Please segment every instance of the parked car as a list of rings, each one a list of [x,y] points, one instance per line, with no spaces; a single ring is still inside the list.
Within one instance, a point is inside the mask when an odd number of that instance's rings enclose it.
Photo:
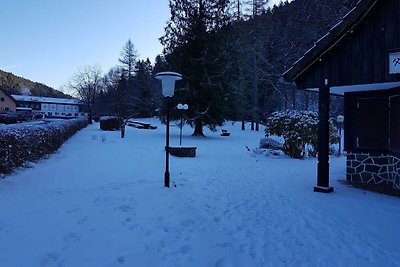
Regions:
[[[23,121],[32,120],[33,118],[33,113],[31,108],[17,107],[16,112],[16,113],[18,117],[18,121]]]
[[[3,112],[5,113],[0,113],[0,123],[9,124],[17,123],[19,119],[17,113],[13,112]]]

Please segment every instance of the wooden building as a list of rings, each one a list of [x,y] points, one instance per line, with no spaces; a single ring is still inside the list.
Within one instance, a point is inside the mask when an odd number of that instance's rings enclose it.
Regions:
[[[325,192],[334,191],[329,185],[328,127],[329,109],[329,94],[344,95],[345,105],[345,150],[347,150],[347,180],[353,183],[371,184],[400,190],[400,0],[361,0],[349,13],[294,64],[284,75],[286,80],[295,81],[298,89],[318,91],[320,119],[319,134],[318,179],[315,190]]]
[[[0,112],[16,112],[16,107],[17,103],[15,99],[10,95],[9,95],[2,90],[0,88]]]

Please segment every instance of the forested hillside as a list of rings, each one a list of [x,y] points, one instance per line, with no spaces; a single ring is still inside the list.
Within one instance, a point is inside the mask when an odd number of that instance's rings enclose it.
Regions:
[[[22,77],[17,76],[11,73],[0,70],[0,88],[6,92],[10,94],[29,94],[33,96],[53,97],[60,98],[71,98],[71,96],[67,95],[48,86],[41,83],[35,82]]]

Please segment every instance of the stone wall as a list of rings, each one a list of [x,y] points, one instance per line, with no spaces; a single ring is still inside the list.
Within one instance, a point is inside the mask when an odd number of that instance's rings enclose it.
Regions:
[[[348,152],[347,157],[347,180],[352,182],[376,185],[392,188],[400,191],[400,158],[391,155],[385,154],[359,153],[354,153]]]

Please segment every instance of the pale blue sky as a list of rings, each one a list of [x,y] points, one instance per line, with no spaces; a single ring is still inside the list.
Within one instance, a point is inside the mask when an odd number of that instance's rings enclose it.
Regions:
[[[111,67],[117,65],[120,52],[126,41],[130,38],[136,46],[141,59],[149,58],[153,62],[156,55],[163,50],[157,38],[163,35],[165,26],[170,14],[167,0],[21,0],[0,0],[0,9],[1,40],[0,45],[0,69],[36,81],[44,83],[57,89],[61,89],[62,85],[67,83],[73,74],[80,66],[98,64],[105,73]]]

